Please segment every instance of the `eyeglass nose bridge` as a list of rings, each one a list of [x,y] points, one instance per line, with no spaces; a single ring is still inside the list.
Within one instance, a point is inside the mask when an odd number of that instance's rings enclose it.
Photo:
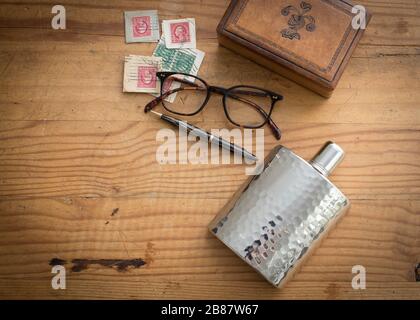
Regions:
[[[216,86],[209,86],[208,90],[211,92],[223,95],[228,91],[224,88]]]

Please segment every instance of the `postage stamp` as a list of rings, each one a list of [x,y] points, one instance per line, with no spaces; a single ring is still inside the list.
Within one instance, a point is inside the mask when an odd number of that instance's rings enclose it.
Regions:
[[[170,23],[170,28],[171,42],[174,43],[183,43],[190,42],[190,24],[187,22],[177,22],[175,23]]]
[[[193,75],[197,75],[205,55],[203,51],[196,49],[177,49],[179,50],[168,49],[165,42],[165,38],[166,37],[162,36],[153,53],[153,57],[160,57],[162,60],[162,70],[176,72],[185,73]],[[173,94],[164,100],[172,103],[176,99],[176,94]],[[175,83],[171,86],[171,90],[175,89],[177,84]],[[196,79],[191,78],[187,80],[193,81]]]
[[[156,74],[158,70],[157,66],[144,65],[140,65],[136,68],[138,68],[138,72],[137,87],[140,88],[156,88]]]
[[[124,70],[123,88],[123,92],[153,93],[160,93],[160,83],[157,79],[156,73],[162,70],[162,58],[158,57],[151,57],[145,56],[132,55],[125,57]]]
[[[127,11],[124,13],[125,27],[125,35],[127,43],[140,42],[157,42],[160,37],[159,23],[157,10],[144,10],[142,11]]]
[[[133,36],[137,38],[140,37],[146,37],[151,36],[152,32],[151,27],[151,17],[149,16],[134,16],[136,17],[132,17],[132,20]]]
[[[195,49],[196,47],[195,18],[186,18],[188,19],[168,20],[163,20],[162,25],[163,33],[165,37],[165,41],[167,48],[172,49],[176,49],[185,48]]]

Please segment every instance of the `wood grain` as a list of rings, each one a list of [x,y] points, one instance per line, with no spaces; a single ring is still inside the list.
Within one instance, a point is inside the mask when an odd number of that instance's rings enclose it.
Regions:
[[[215,28],[228,4],[227,0],[201,1],[92,1],[83,4],[76,1],[61,1],[67,10],[67,30],[54,31],[50,27],[52,2],[44,0],[35,2],[0,0],[0,298],[77,298],[241,298],[270,299],[303,298],[340,299],[387,298],[420,299],[420,283],[415,281],[414,267],[420,260],[420,59],[419,0],[408,0],[396,2],[362,1],[373,13],[372,21],[332,97],[327,100],[217,45]],[[143,113],[142,106],[152,98],[147,95],[121,93],[123,57],[129,54],[151,54],[154,44],[124,44],[123,10],[158,9],[161,19],[194,16],[197,21],[198,47],[207,53],[199,74],[210,83],[217,85],[253,84],[282,92],[286,99],[272,115],[284,132],[282,143],[308,160],[326,140],[333,139],[347,151],[346,158],[331,178],[353,202],[351,209],[291,282],[282,290],[274,289],[207,231],[207,225],[246,178],[243,165],[159,165],[156,161],[156,133],[164,125]],[[68,271],[67,290],[51,290],[51,258],[64,259],[145,259],[146,266],[124,272],[95,265],[80,272]],[[218,101],[215,97],[204,112],[192,119],[194,123],[207,129],[227,126]],[[357,263],[367,268],[367,290],[351,289],[351,267]],[[265,152],[278,143],[267,129],[265,133]]]
[[[1,202],[1,248],[0,283],[5,289],[11,286],[6,283],[15,283],[14,291],[3,291],[3,296],[24,296],[26,291],[25,282],[40,297],[106,297],[177,298],[305,298],[316,297],[331,298],[388,297],[418,298],[418,285],[414,280],[414,262],[419,255],[419,201],[353,200],[353,207],[297,275],[283,290],[275,290],[207,231],[207,225],[225,200],[219,199],[182,199],[96,198],[64,197],[53,199],[6,200]],[[51,277],[48,263],[52,256],[70,260],[76,257],[94,259],[108,258],[119,259],[144,258],[147,264],[145,268],[132,270],[122,273],[106,268],[94,267],[79,273],[68,273],[68,291],[58,292],[50,289],[49,282]],[[351,265],[362,264],[368,269],[368,289],[364,291],[351,290]],[[117,216],[110,216],[115,208],[119,208]]]

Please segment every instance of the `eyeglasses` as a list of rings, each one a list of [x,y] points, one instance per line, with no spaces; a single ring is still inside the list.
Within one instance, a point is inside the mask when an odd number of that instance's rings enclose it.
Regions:
[[[226,118],[233,124],[239,127],[248,128],[260,128],[268,123],[276,139],[280,140],[281,136],[281,131],[271,118],[271,113],[276,102],[282,100],[283,96],[271,91],[252,86],[241,85],[228,88],[224,88],[216,86],[210,86],[203,80],[196,76],[184,73],[166,72],[157,72],[157,76],[161,83],[161,95],[147,104],[144,109],[145,114],[161,102],[166,110],[177,115],[188,116],[192,116],[202,111],[208,102],[212,93],[223,95],[222,101]]]

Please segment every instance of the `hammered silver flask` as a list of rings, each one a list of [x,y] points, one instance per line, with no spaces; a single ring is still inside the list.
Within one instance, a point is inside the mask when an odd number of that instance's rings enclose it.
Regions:
[[[341,161],[344,156],[344,151],[336,144],[328,141],[313,159],[308,162],[283,146],[276,147],[267,157],[264,162],[264,168],[261,174],[250,177],[235,195],[210,224],[210,231],[239,256],[268,280],[273,285],[279,287],[286,283],[304,260],[311,252],[350,205],[348,198],[333,184],[329,181],[328,176]]]

